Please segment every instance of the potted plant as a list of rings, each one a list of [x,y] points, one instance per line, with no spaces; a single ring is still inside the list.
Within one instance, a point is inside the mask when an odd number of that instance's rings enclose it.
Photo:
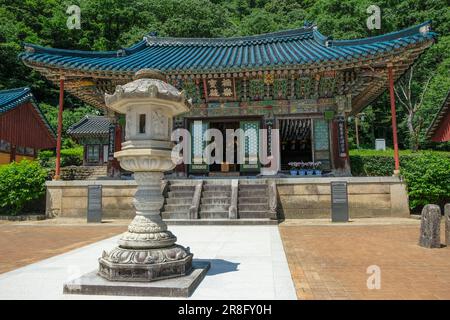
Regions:
[[[314,170],[313,167],[314,163],[312,162],[307,162],[306,165],[307,171],[306,169],[306,174],[309,176],[314,174]]]
[[[301,176],[305,176],[307,172],[306,169],[306,163],[302,162],[297,163],[299,164],[299,169],[300,167],[299,173]]]
[[[322,164],[319,160],[318,162],[314,162],[313,169],[314,167],[314,174],[318,176],[321,176],[322,174],[322,170],[320,169]]]
[[[293,176],[297,175],[297,164],[298,166],[297,162],[289,162],[288,164],[290,167],[290,174]]]

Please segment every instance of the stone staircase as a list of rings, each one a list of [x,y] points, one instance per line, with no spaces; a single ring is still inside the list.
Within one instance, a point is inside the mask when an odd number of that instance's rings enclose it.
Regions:
[[[207,183],[203,185],[202,197],[201,195],[199,213],[200,219],[228,219],[229,215],[229,208],[231,204],[231,185],[218,185]]]
[[[245,184],[239,185],[238,202],[238,214],[239,218],[244,219],[270,219],[269,207],[269,203],[268,186],[265,184]]]
[[[195,186],[179,184],[169,184],[169,190],[165,199],[165,204],[163,208],[162,217],[164,219],[189,219],[189,208],[191,207],[194,194],[195,190]]]
[[[236,179],[230,179],[210,180],[207,179],[203,180],[178,180],[168,181],[165,194],[165,202],[162,211],[162,218],[169,222],[181,224],[271,224],[276,223],[276,188],[274,184],[267,183],[263,181],[256,183],[240,182]]]
[[[92,169],[91,173],[90,174],[87,178],[86,180],[96,180],[99,178],[108,176],[107,170],[107,166],[106,165],[104,166],[95,166],[91,167]]]

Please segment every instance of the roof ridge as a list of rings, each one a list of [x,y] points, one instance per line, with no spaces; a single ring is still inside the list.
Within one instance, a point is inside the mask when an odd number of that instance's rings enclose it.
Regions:
[[[155,42],[164,41],[189,42],[209,42],[212,44],[215,42],[230,42],[249,41],[266,39],[272,37],[278,38],[282,38],[288,36],[298,36],[312,33],[314,29],[314,26],[310,26],[308,27],[304,27],[298,28],[288,29],[272,32],[253,35],[240,36],[224,37],[203,37],[205,38],[197,37],[199,38],[191,37],[162,37],[154,36],[147,34],[144,38],[149,45],[151,41],[157,41]]]
[[[24,92],[28,92],[31,91],[30,87],[26,86],[22,87],[8,89],[0,90],[0,94],[15,92],[20,92],[18,91],[24,90]]]
[[[330,40],[330,44],[334,46],[340,46],[369,44],[376,42],[383,41],[387,41],[408,36],[414,35],[418,33],[422,33],[421,28],[424,27],[428,27],[426,32],[431,32],[431,19],[420,24],[402,29],[400,30],[387,33],[375,36],[362,38],[353,39],[345,40]]]

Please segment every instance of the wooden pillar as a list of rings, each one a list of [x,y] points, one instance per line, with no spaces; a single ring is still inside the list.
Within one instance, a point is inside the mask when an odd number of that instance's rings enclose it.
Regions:
[[[346,176],[351,175],[349,159],[348,141],[347,132],[347,128],[344,114],[340,116],[338,116],[331,122],[332,126],[331,130],[332,134],[332,147],[334,162],[334,168],[336,176]]]
[[[11,144],[10,151],[10,162],[14,162],[16,159],[16,145]]]
[[[391,110],[392,124],[393,138],[394,152],[394,156],[395,166],[394,175],[399,175],[400,167],[399,161],[398,140],[397,132],[396,109],[395,100],[394,85],[393,70],[393,66],[390,62],[387,67],[388,67],[388,76],[389,84],[390,100]]]
[[[60,78],[60,82],[59,103],[58,120],[57,137],[56,158],[55,173],[54,180],[59,180],[60,178],[60,171],[61,153],[62,131],[63,112],[64,92],[64,82],[65,78],[61,74]]]

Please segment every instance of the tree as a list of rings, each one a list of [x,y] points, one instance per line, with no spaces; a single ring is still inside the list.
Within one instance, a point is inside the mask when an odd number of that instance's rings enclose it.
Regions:
[[[419,148],[419,137],[424,121],[423,117],[417,115],[423,105],[424,97],[431,79],[433,75],[429,76],[424,85],[419,95],[417,96],[418,88],[413,88],[414,65],[412,66],[405,76],[398,81],[394,91],[398,101],[406,110],[406,120],[409,137],[409,144],[412,151],[417,151]]]

